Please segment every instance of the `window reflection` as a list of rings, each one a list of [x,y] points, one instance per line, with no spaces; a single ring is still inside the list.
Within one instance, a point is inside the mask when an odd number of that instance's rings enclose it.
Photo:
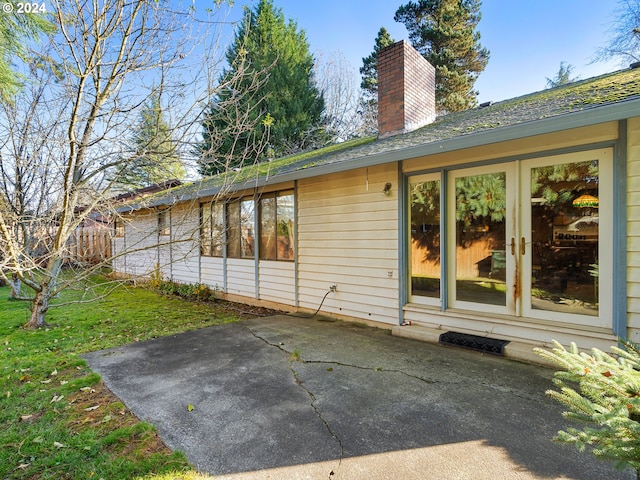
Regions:
[[[587,161],[531,169],[531,200],[532,236],[531,283],[531,307],[534,309],[591,315],[598,315],[598,298],[599,192],[598,161]]]
[[[410,248],[411,288],[411,295],[436,298],[440,298],[440,181],[435,180],[410,184],[410,200],[411,244]]]

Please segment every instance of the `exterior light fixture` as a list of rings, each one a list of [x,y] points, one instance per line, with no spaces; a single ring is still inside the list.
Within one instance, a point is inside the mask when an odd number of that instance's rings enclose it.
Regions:
[[[384,188],[382,192],[387,196],[389,196],[391,192],[392,184],[391,182],[387,182],[384,186]]]

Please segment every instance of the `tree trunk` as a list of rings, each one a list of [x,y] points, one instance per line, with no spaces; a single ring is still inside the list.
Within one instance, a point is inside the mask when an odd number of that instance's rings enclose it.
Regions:
[[[36,293],[32,308],[31,317],[25,327],[31,329],[39,328],[46,325],[45,318],[49,307],[50,293],[50,289],[48,284],[44,284],[41,291],[37,292]]]
[[[10,286],[10,298],[12,299],[16,299],[20,298],[21,288],[21,281],[19,277],[15,274],[13,274],[11,279]]]

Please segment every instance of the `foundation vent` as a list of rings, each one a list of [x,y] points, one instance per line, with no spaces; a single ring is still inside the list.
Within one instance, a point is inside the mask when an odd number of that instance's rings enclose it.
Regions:
[[[504,348],[510,342],[508,341],[473,335],[449,331],[440,335],[439,339],[439,343],[446,345],[456,346],[464,348],[500,356],[504,356]]]

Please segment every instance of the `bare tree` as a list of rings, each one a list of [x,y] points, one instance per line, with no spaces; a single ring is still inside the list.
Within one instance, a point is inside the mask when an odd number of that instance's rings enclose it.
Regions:
[[[329,54],[318,54],[316,63],[314,67],[317,85],[324,97],[325,103],[325,112],[328,130],[337,140],[342,141],[363,135],[363,124],[361,115],[359,115],[358,110],[362,94],[357,82],[356,72],[354,68],[345,58],[341,52],[334,52]]]
[[[69,242],[77,228],[98,212],[103,217],[117,218],[112,189],[118,173],[126,170],[129,161],[123,141],[139,117],[140,110],[154,96],[161,93],[182,154],[187,156],[193,149],[208,101],[218,88],[233,88],[233,78],[224,85],[217,85],[222,59],[218,51],[225,5],[215,1],[206,17],[198,17],[194,7],[181,9],[172,3],[141,0],[51,0],[50,5],[58,31],[41,52],[33,52],[29,63],[22,66],[32,80],[15,101],[0,101],[0,277],[13,281],[15,295],[32,303],[30,319],[26,326],[33,328],[44,324],[51,300],[62,290],[80,284],[97,269],[109,263],[111,258],[90,266],[82,265],[71,275],[60,275],[69,253]],[[230,126],[237,131],[254,127],[248,124]],[[146,247],[131,245],[131,249]]]
[[[640,0],[618,0],[618,4],[614,13],[614,17],[608,30],[609,40],[607,44],[597,50],[593,61],[606,61],[614,59],[620,60],[620,66],[627,66],[631,63],[640,61]]]

